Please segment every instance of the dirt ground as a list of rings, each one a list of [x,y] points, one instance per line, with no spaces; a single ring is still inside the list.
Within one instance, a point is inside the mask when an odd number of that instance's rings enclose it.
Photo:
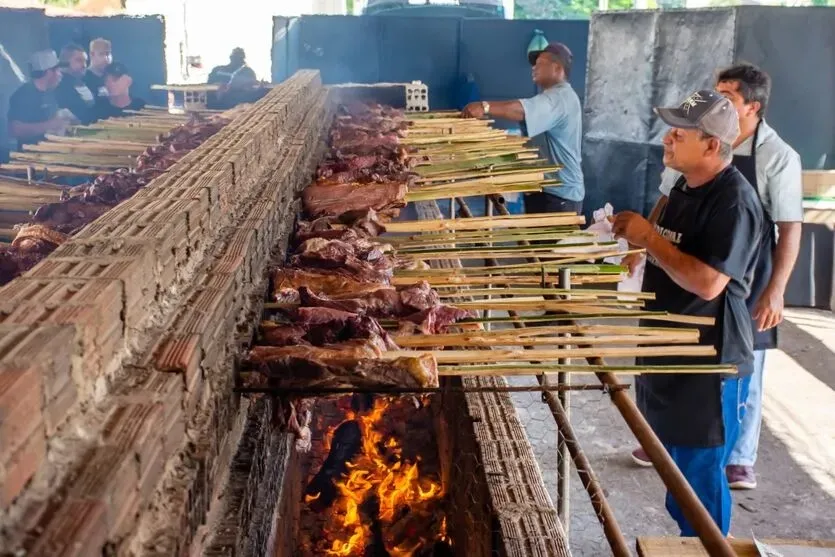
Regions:
[[[780,327],[780,349],[769,352],[766,360],[764,418],[757,468],[759,487],[752,491],[735,491],[731,534],[737,537],[773,537],[819,539],[835,539],[835,366],[835,313],[824,311],[795,309],[787,311],[787,320]],[[664,487],[654,470],[635,467],[628,454],[637,444],[620,415],[603,392],[572,392],[570,405],[572,425],[604,488],[622,529],[634,547],[634,537],[650,535],[678,535],[678,529],[664,508]],[[551,495],[556,502],[556,430],[553,419],[538,394],[518,393],[514,395],[520,417],[525,424]],[[588,498],[572,466],[570,543],[574,556],[598,556],[610,554],[600,526],[592,512]],[[528,380],[518,379],[513,384],[528,384]],[[575,381],[590,382],[594,380],[578,377]]]

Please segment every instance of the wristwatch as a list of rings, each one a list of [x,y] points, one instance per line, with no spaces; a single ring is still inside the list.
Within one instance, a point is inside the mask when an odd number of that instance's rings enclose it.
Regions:
[[[490,111],[490,105],[488,102],[484,101],[482,101],[482,105],[483,111],[485,115],[489,115]]]

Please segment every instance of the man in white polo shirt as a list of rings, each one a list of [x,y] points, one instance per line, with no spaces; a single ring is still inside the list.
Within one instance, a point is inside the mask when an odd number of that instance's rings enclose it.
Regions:
[[[754,342],[754,370],[751,376],[741,381],[745,406],[741,421],[739,438],[729,457],[726,471],[731,489],[754,489],[756,485],[755,465],[762,418],[763,374],[766,350],[777,346],[777,326],[783,319],[784,293],[799,252],[803,216],[802,203],[802,174],[800,157],[763,119],[770,94],[771,80],[766,72],[751,64],[740,64],[721,71],[718,75],[716,89],[733,103],[739,115],[740,135],[734,146],[734,165],[758,191],[766,216],[776,227],[776,234],[765,240],[773,249],[765,249],[756,270],[748,305],[753,320]],[[670,168],[662,172],[661,197],[650,215],[650,220],[655,223],[679,174]],[[631,453],[635,462],[643,466],[652,466],[646,454],[640,447]]]

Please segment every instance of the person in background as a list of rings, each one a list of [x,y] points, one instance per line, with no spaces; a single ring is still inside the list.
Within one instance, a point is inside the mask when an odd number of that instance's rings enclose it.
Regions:
[[[111,41],[102,38],[98,38],[91,41],[89,45],[90,59],[90,64],[85,75],[84,80],[88,87],[96,97],[106,97],[108,93],[104,81],[104,73],[106,68],[113,62]]]
[[[81,124],[88,124],[95,120],[94,113],[95,97],[93,93],[84,81],[87,64],[87,55],[83,48],[76,44],[69,44],[61,49],[60,60],[62,71],[62,79],[56,90],[56,97],[59,107],[68,109]]]
[[[8,114],[9,135],[17,141],[19,149],[26,144],[38,143],[48,133],[62,134],[70,124],[71,119],[68,114],[60,112],[55,96],[55,90],[61,80],[61,72],[58,58],[53,50],[43,50],[33,54],[30,60],[30,72],[31,80],[20,86],[10,98]]]
[[[733,506],[724,466],[738,435],[740,422],[741,378],[751,373],[753,366],[752,330],[746,301],[749,296],[764,227],[764,213],[756,192],[732,162],[732,147],[739,135],[739,120],[732,102],[717,92],[704,89],[689,96],[676,108],[656,108],[656,114],[671,128],[663,140],[665,166],[681,173],[670,191],[669,200],[654,223],[631,211],[621,212],[614,216],[613,232],[636,247],[645,248],[648,257],[641,290],[656,294],[646,305],[646,310],[713,318],[714,325],[700,327],[700,344],[715,347],[715,357],[689,357],[637,358],[636,365],[736,365],[739,374],[724,376],[714,373],[647,374],[636,377],[636,398],[639,408],[723,534],[728,534]],[[665,505],[686,538],[697,534],[676,502],[668,493]]]
[[[26,80],[25,74],[15,62],[11,56],[6,50],[2,43],[0,43],[0,164],[7,162],[10,150],[12,149],[12,141],[9,135],[9,127],[7,117],[11,93],[17,90]]]
[[[777,347],[777,326],[783,319],[784,294],[799,252],[803,214],[802,170],[800,157],[766,122],[764,117],[771,90],[771,77],[758,67],[748,64],[739,64],[719,72],[715,89],[732,102],[739,115],[740,136],[734,144],[733,164],[756,190],[762,202],[766,219],[764,248],[756,270],[748,305],[753,320],[754,342],[754,372],[743,380],[743,392],[747,392],[745,411],[738,440],[730,455],[726,472],[732,489],[755,489],[757,484],[754,466],[756,461],[762,417],[763,378],[766,349]],[[662,194],[652,214],[656,216],[667,202],[668,195],[680,173],[665,168],[660,189]],[[632,453],[636,463],[646,466],[651,464],[641,448]],[[775,222],[778,235],[774,235]]]
[[[461,113],[465,117],[480,118],[486,116],[523,123],[529,137],[541,136],[540,149],[550,162],[563,166],[558,175],[563,185],[556,187],[546,187],[544,191],[525,195],[525,210],[530,213],[553,212],[582,212],[585,191],[581,165],[582,107],[578,96],[568,81],[573,57],[571,51],[563,43],[551,43],[542,51],[531,52],[528,59],[531,64],[533,80],[543,91],[532,98],[508,101],[476,102],[468,104]]]
[[[213,68],[207,80],[207,84],[216,84],[220,86],[219,90],[208,95],[207,102],[209,108],[218,109],[230,108],[242,102],[249,102],[258,83],[257,77],[253,69],[247,65],[245,51],[239,47],[235,47],[231,53],[229,64]]]
[[[132,80],[125,65],[119,62],[114,62],[107,67],[104,72],[104,82],[108,93],[106,97],[99,97],[96,102],[95,112],[97,119],[102,119],[125,116],[125,111],[134,111],[141,110],[146,104],[144,100],[131,96],[130,91]]]

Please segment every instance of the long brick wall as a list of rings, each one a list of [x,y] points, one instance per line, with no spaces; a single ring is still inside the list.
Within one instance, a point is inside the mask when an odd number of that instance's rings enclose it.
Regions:
[[[329,121],[331,106],[317,72],[303,71],[279,86],[143,190],[84,229],[28,273],[0,289],[0,554],[24,551],[31,556],[88,555],[176,555],[199,554],[209,536],[206,524],[225,508],[219,497],[248,415],[257,409],[232,394],[232,360],[238,348],[248,341],[261,310],[265,270],[271,251],[284,249],[297,206],[295,195],[307,182],[322,151],[316,148]]]

